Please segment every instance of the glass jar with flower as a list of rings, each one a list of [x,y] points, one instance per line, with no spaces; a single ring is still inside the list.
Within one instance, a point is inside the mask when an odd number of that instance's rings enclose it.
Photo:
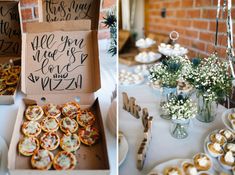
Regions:
[[[183,66],[182,61],[184,58],[185,57],[178,56],[176,57],[170,57],[169,59],[165,59],[160,63],[153,65],[149,70],[150,73],[149,78],[151,82],[151,83],[160,82],[161,90],[160,109],[160,116],[165,119],[170,119],[170,117],[163,109],[162,111],[162,106],[167,102],[171,95],[175,95],[177,92],[177,82],[180,76],[181,72]]]
[[[168,101],[168,102],[163,105],[163,109],[168,112],[168,113],[170,116],[172,121],[172,125],[170,130],[171,134],[174,138],[181,139],[183,139],[187,137],[188,135],[188,127],[191,119],[195,117],[197,113],[197,109],[196,104],[193,103],[191,99],[187,96],[183,96],[182,94],[178,95],[173,95]]]
[[[186,73],[183,76],[188,82],[194,86],[197,91],[198,107],[198,113],[196,118],[200,121],[208,123],[213,121],[216,115],[217,105],[219,101],[224,99],[231,92],[232,84],[232,80],[228,70],[228,62],[220,60],[216,54],[211,54],[208,58],[202,59],[197,58],[193,59],[188,68]]]

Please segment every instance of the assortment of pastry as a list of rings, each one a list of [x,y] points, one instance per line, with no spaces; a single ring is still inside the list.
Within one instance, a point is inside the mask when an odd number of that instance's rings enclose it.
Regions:
[[[19,153],[25,156],[31,156],[31,164],[33,168],[41,170],[46,170],[51,169],[52,165],[55,170],[65,170],[74,169],[77,161],[75,155],[76,151],[80,148],[82,142],[85,145],[91,146],[95,144],[98,140],[100,136],[98,129],[94,125],[96,120],[95,116],[91,111],[87,110],[81,110],[80,105],[75,102],[70,102],[60,106],[52,104],[48,104],[42,107],[37,105],[28,106],[25,112],[25,119],[21,127],[22,132],[24,136],[19,140],[18,147]]]
[[[159,52],[166,56],[182,56],[187,54],[188,53],[188,49],[187,49],[183,47],[179,44],[170,45],[170,44],[161,43],[158,47]]]
[[[234,142],[235,138],[235,134],[231,131],[227,129],[223,129],[216,131],[212,132],[209,136],[209,138],[206,144],[206,147],[207,151],[211,157],[213,157],[223,169],[227,171],[233,171],[231,170],[235,169],[235,144]]]
[[[0,64],[0,95],[13,95],[17,87],[17,83],[18,85],[21,69],[21,67],[20,66],[16,66],[9,64]]]
[[[133,85],[140,84],[144,81],[144,77],[140,74],[135,73],[128,71],[124,69],[122,69],[119,73],[119,84],[122,85]]]

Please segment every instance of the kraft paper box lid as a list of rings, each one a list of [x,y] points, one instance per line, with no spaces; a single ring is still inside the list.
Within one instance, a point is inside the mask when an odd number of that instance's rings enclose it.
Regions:
[[[87,19],[91,20],[91,29],[94,30],[98,30],[99,22],[100,4],[100,0],[38,0],[38,4],[39,20],[41,22],[66,21],[64,20],[76,20]]]
[[[28,23],[26,26],[26,33],[22,33],[22,90],[25,94],[38,96],[43,95],[53,95],[57,96],[62,95],[76,94],[93,93],[100,88],[100,72],[99,65],[98,46],[97,31],[90,30],[91,28],[91,20],[75,20],[73,21],[64,21],[48,23]]]
[[[21,22],[19,7],[19,1],[15,0],[0,0],[0,59],[3,57],[20,57],[21,55],[21,25],[20,20]]]

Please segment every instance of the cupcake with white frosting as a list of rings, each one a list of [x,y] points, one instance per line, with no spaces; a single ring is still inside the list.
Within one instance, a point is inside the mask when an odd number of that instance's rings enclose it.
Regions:
[[[227,129],[223,129],[218,132],[225,137],[228,142],[230,142],[234,140],[234,133]]]
[[[232,152],[230,151],[228,151],[228,152],[221,156],[219,159],[220,164],[226,169],[231,170],[229,169],[233,169],[232,168],[235,164],[235,160]]]
[[[215,142],[220,143],[218,144],[224,145],[226,142],[227,141],[225,137],[222,135],[218,133],[212,133],[210,136],[210,141],[214,143]]]
[[[205,171],[209,170],[212,166],[212,162],[211,159],[207,155],[203,153],[198,153],[200,154],[196,154],[193,159],[195,167],[197,168],[197,170],[201,171]]]
[[[208,143],[207,144],[207,149],[209,153],[212,157],[218,157],[222,155],[223,155],[224,152],[222,147],[219,143],[215,142],[214,143],[210,142]]]

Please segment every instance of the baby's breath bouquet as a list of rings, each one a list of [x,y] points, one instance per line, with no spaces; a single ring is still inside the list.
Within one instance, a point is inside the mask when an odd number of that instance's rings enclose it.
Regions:
[[[228,71],[228,63],[219,59],[219,57],[215,54],[211,54],[208,58],[202,59],[196,58],[191,60],[192,61],[185,70],[183,77],[187,81],[197,89],[197,97],[199,98],[198,109],[199,113],[197,117],[200,121],[207,122],[211,122],[214,118],[213,109],[215,105],[212,105],[212,103],[215,103],[223,99],[228,96],[231,91],[232,85],[232,80],[230,75]]]
[[[177,57],[171,57],[168,59],[163,60],[160,64],[156,64],[151,67],[150,66],[149,73],[150,73],[149,78],[152,83],[153,83],[156,81],[160,82],[160,85],[164,87],[176,87],[177,85],[177,81],[179,78],[180,77],[183,65],[182,59],[183,61],[184,59],[184,58],[180,56],[175,56]]]
[[[195,117],[197,113],[197,108],[196,106],[190,98],[186,96],[180,95],[173,95],[168,101],[168,102],[163,105],[163,109],[165,109],[169,115],[170,115],[172,120],[186,120],[191,119]]]
[[[164,108],[169,115],[170,115],[172,120],[171,135],[176,138],[181,139],[182,139],[188,136],[188,127],[190,120],[191,119],[195,117],[197,113],[197,108],[196,106],[189,97],[181,95],[173,95],[168,101],[168,102],[163,105],[163,110]]]

